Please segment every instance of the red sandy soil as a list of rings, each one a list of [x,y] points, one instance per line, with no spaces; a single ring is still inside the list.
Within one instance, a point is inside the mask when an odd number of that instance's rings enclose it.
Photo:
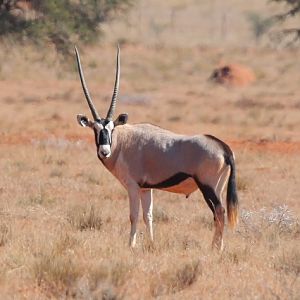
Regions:
[[[273,141],[265,140],[230,140],[226,142],[235,150],[241,150],[246,149],[250,151],[254,151],[265,152],[265,151],[277,153],[300,153],[300,142]],[[0,133],[1,143],[7,145],[27,145],[33,143],[33,141],[42,141],[53,138],[64,139],[75,142],[80,140],[85,141],[90,144],[94,144],[94,138],[92,134],[52,134],[43,134],[35,132],[29,132],[21,134],[9,134],[11,135]]]

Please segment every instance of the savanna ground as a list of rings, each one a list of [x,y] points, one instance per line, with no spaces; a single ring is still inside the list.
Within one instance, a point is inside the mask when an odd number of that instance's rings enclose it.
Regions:
[[[82,298],[87,299],[145,299],[156,297],[163,299],[300,299],[299,213],[300,181],[300,111],[299,84],[300,50],[245,47],[182,47],[133,44],[125,43],[121,49],[122,61],[121,90],[116,113],[129,112],[129,123],[149,122],[180,133],[190,134],[207,133],[215,135],[228,143],[234,151],[236,156],[240,210],[239,224],[235,231],[226,228],[224,240],[225,248],[222,254],[210,251],[213,229],[213,218],[200,193],[196,192],[187,199],[183,196],[155,191],[154,198],[155,245],[148,245],[144,224],[140,220],[137,247],[133,252],[128,248],[129,226],[129,211],[126,191],[102,166],[96,156],[93,133],[77,125],[76,113],[89,113],[76,72],[63,70],[47,50],[36,53],[33,49],[16,46],[9,50],[1,48],[0,95],[1,102],[0,119],[0,296],[4,299]],[[88,83],[99,112],[105,114],[109,104],[114,79],[115,47],[108,44],[83,49],[82,59]],[[217,86],[207,80],[212,70],[221,60],[245,64],[254,70],[258,81],[248,87],[236,88]]]

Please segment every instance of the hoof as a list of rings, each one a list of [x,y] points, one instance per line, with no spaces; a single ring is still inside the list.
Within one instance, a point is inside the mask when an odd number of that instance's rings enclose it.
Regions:
[[[212,248],[213,250],[217,250],[218,252],[222,252],[224,248],[223,239],[219,240],[221,239],[217,240],[214,240],[212,244]]]

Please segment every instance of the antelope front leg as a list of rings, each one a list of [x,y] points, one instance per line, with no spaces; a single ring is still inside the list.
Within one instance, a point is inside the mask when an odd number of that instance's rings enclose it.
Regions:
[[[138,218],[140,201],[139,196],[140,198],[139,190],[136,188],[130,188],[128,192],[129,196],[130,212],[130,218],[131,228],[129,242],[129,246],[132,248],[134,248],[136,244],[136,233]]]
[[[144,222],[147,228],[149,239],[150,237],[151,242],[153,242],[153,234],[152,219],[153,221],[152,213],[153,207],[152,192],[152,188],[151,190],[141,191],[141,199],[143,211],[143,216]]]

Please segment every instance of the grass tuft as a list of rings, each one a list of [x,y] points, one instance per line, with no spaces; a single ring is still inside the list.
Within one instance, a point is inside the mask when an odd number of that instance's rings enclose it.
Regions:
[[[100,230],[103,224],[103,221],[101,215],[99,211],[95,209],[94,205],[89,206],[88,208],[84,207],[85,208],[79,207],[74,207],[68,214],[68,220],[71,225],[75,228],[81,231],[86,230]]]
[[[102,295],[102,300],[115,300],[119,299],[119,298],[114,288],[112,287],[108,287],[104,289],[103,288]]]
[[[9,226],[5,223],[0,223],[0,247],[4,246],[9,240],[11,237],[11,230],[10,226]]]
[[[69,285],[74,282],[74,280],[79,276],[79,271],[76,265],[73,260],[69,257],[65,256],[57,256],[52,252],[47,253],[42,253],[37,256],[32,266],[32,270],[35,277],[39,286],[42,282],[53,283],[57,284],[61,283],[65,285]]]
[[[234,264],[237,265],[245,262],[249,260],[251,256],[250,249],[249,245],[244,245],[242,248],[241,246],[239,247],[231,248],[223,252],[222,253],[219,259],[219,262],[229,263],[230,265]]]
[[[118,287],[123,285],[128,279],[129,275],[131,271],[132,267],[130,264],[124,262],[118,261],[120,262],[117,262],[112,265],[110,273],[111,273],[111,282],[112,282],[114,286]]]
[[[151,288],[151,292],[152,296],[156,297],[168,294],[173,294],[178,292],[192,285],[202,273],[199,259],[191,262],[185,263],[181,265],[174,271],[174,269],[168,271],[162,274],[159,282],[154,283]]]
[[[42,283],[46,283],[50,285],[58,285],[62,284],[66,286],[71,286],[81,274],[81,270],[79,264],[75,262],[72,253],[73,253],[73,249],[76,244],[76,240],[70,236],[66,234],[59,237],[56,241],[43,245],[41,249],[35,253],[31,268],[34,277],[37,281],[38,285],[41,285]]]
[[[275,265],[276,270],[282,270],[286,272],[287,273],[292,273],[296,275],[297,276],[299,276],[300,272],[300,253],[298,248],[294,248],[290,249],[287,249],[279,256],[278,261]]]
[[[62,177],[63,173],[62,171],[58,169],[55,169],[51,171],[49,175],[51,177]]]
[[[102,294],[102,299],[117,299],[119,298],[116,292],[116,288],[117,289],[125,284],[129,278],[130,275],[133,268],[133,264],[127,262],[119,261],[114,262],[110,262],[109,264],[103,263],[95,263],[88,266],[89,272],[88,278],[89,284],[90,289],[95,291],[100,289]]]
[[[158,206],[154,206],[153,211],[153,221],[156,223],[168,223],[170,220],[170,218],[166,212],[162,207]]]
[[[249,183],[248,179],[247,179],[243,177],[239,176],[237,179],[237,187],[238,191],[247,191],[249,188]]]
[[[27,201],[21,201],[26,203],[28,203],[31,205],[45,205],[54,204],[52,203],[56,200],[49,196],[49,194],[46,190],[44,186],[40,185],[38,187],[38,190],[34,193],[30,195]]]

